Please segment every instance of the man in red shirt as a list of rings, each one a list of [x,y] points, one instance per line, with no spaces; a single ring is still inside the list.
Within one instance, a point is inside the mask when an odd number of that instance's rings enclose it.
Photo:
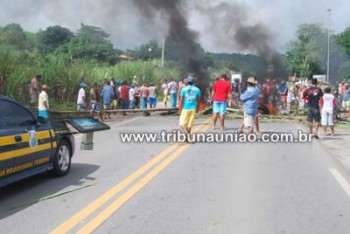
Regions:
[[[232,99],[232,89],[231,85],[228,80],[226,74],[222,74],[219,80],[215,82],[215,83],[213,87],[212,97],[213,103],[213,118],[212,116],[213,127],[215,130],[215,127],[218,115],[220,115],[220,118],[221,130],[224,130],[224,124],[226,111],[227,107],[227,103],[228,99]]]

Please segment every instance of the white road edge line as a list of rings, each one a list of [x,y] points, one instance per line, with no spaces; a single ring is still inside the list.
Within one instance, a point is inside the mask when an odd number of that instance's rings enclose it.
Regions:
[[[337,169],[331,168],[329,168],[329,170],[331,173],[335,178],[340,185],[345,191],[350,198],[350,186],[349,184],[343,176],[339,173]]]

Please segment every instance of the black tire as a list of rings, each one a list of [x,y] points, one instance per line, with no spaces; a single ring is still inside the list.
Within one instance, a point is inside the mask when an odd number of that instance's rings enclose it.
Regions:
[[[258,110],[262,113],[260,114],[269,115],[270,114],[268,109],[265,105],[261,104],[260,104],[258,108]]]
[[[66,175],[69,172],[71,164],[71,158],[72,154],[70,146],[66,140],[61,140],[58,145],[55,154],[53,161],[53,169],[50,171],[52,175],[58,177]]]

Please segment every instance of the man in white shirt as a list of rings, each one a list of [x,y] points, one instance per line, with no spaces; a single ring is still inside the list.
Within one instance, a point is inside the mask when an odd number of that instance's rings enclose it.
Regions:
[[[136,85],[132,84],[130,87],[129,92],[129,108],[131,109],[135,109],[135,98],[134,94],[135,96],[134,90],[135,92],[134,87]]]
[[[167,107],[167,103],[169,99],[169,95],[168,84],[167,80],[165,79],[162,85],[162,87],[164,98],[164,103],[165,107]]]
[[[49,89],[49,88],[45,83],[42,87],[42,91],[39,95],[38,106],[38,112],[39,110],[38,116],[40,116],[46,119],[50,118],[49,117],[48,111],[49,109],[49,101],[47,92]]]
[[[83,111],[85,110],[87,105],[86,102],[86,95],[85,88],[88,86],[84,83],[81,83],[80,86],[79,93],[78,91],[77,107],[77,111]]]

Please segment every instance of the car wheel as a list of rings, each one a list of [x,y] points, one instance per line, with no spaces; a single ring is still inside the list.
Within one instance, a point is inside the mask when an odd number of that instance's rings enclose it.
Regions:
[[[67,174],[69,172],[71,164],[71,149],[69,144],[64,140],[62,140],[58,145],[55,155],[53,163],[53,168],[51,172],[54,176],[63,176]]]

